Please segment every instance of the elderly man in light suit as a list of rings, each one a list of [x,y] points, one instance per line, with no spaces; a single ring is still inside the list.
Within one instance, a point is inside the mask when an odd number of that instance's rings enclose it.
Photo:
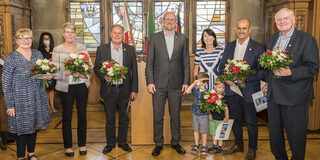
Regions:
[[[306,137],[308,122],[308,113],[309,101],[314,98],[312,77],[318,73],[319,63],[319,52],[316,41],[311,35],[305,32],[297,30],[295,27],[295,17],[293,12],[287,8],[281,8],[275,15],[275,20],[277,27],[280,32],[273,34],[270,38],[268,49],[272,50],[276,48],[280,48],[280,50],[287,50],[289,54],[292,54],[294,62],[290,64],[288,69],[282,68],[278,71],[269,72],[267,79],[268,84],[263,89],[268,88],[268,103],[269,129],[271,150],[277,160],[288,160],[287,151],[285,148],[285,141],[283,131],[284,127],[287,134],[293,160],[303,160],[305,156]],[[282,77],[279,79],[274,77],[274,75]]]
[[[164,114],[166,99],[168,99],[169,109],[170,114],[171,140],[172,148],[182,155],[186,151],[179,145],[180,137],[180,113],[182,94],[188,88],[190,74],[189,57],[187,37],[181,33],[175,32],[177,17],[171,12],[167,12],[164,16],[162,21],[163,31],[154,34],[150,36],[146,68],[146,78],[148,87],[148,91],[152,94],[153,104],[154,128],[154,141],[156,146],[152,153],[153,157],[159,155],[164,142],[163,133],[163,126]]]

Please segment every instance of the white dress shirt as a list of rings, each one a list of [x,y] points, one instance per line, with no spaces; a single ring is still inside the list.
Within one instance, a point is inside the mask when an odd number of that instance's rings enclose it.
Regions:
[[[238,40],[237,38],[236,45],[236,46],[234,54],[234,59],[241,60],[243,60],[248,44],[250,38],[249,36],[247,40],[245,40],[241,45]]]

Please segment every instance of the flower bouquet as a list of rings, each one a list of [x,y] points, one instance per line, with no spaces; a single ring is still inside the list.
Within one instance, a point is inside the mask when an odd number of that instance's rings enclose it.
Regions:
[[[266,51],[262,54],[258,60],[258,62],[262,68],[264,68],[271,71],[276,70],[280,70],[280,68],[289,68],[289,65],[294,62],[292,58],[293,58],[293,55],[288,54],[288,52],[286,51],[280,51],[279,47],[274,50],[270,50]],[[281,78],[278,76],[273,76],[276,78]]]
[[[57,72],[57,68],[56,67],[51,61],[51,59],[39,59],[36,61],[36,65],[32,66],[31,69],[32,74],[28,77],[40,79],[44,80],[43,81],[43,86],[44,88],[48,88],[49,86],[47,79],[44,78],[45,75],[52,75]]]
[[[225,111],[225,107],[227,106],[224,100],[223,99],[223,95],[214,90],[211,90],[207,92],[201,92],[201,101],[198,105],[202,112],[206,113],[210,113],[208,112],[212,111],[216,112],[220,114],[222,112],[220,111]]]
[[[126,79],[125,74],[127,74],[128,70],[128,68],[124,66],[120,66],[120,64],[114,60],[110,59],[112,60],[107,60],[103,62],[102,61],[102,65],[100,69],[100,73],[102,73],[102,74],[110,77],[112,81],[120,82],[122,78],[123,79]],[[108,85],[113,83],[111,82],[106,82]]]
[[[228,62],[225,66],[225,67],[223,75],[221,75],[222,79],[238,83],[236,84],[242,88],[246,87],[244,82],[242,82],[240,84],[239,80],[245,80],[245,78],[251,75],[255,74],[255,71],[250,69],[250,67],[245,60],[239,60],[233,59],[235,60],[229,60],[228,58]]]
[[[64,66],[65,70],[67,71],[71,71],[72,74],[76,74],[77,73],[82,74],[82,75],[87,77],[89,75],[93,72],[92,67],[89,62],[89,56],[84,53],[80,53],[78,54],[70,54],[70,56],[69,57],[65,59]],[[80,80],[80,78],[78,77],[73,76],[73,81],[75,81],[75,82]]]

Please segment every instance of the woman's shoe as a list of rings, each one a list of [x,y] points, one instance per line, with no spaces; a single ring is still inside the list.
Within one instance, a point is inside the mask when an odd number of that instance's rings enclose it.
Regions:
[[[30,156],[28,154],[27,159],[30,160],[33,158],[33,157],[37,159],[38,160],[36,156],[34,154]]]
[[[87,154],[87,150],[83,151],[79,151],[80,155],[86,155]]]
[[[79,146],[79,151],[80,155],[86,155],[87,153],[87,148],[84,146],[80,147]]]
[[[73,157],[74,156],[74,152],[65,152],[65,155],[69,157]]]

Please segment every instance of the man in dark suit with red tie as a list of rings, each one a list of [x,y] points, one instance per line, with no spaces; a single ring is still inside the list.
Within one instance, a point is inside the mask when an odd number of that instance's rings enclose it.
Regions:
[[[225,81],[226,85],[226,89],[225,98],[229,108],[230,114],[230,118],[235,120],[234,121],[232,129],[235,136],[235,145],[228,149],[222,152],[229,154],[236,152],[244,152],[243,141],[243,115],[245,115],[246,125],[248,129],[249,141],[249,149],[247,154],[245,158],[247,160],[251,160],[255,159],[256,155],[258,134],[258,125],[256,115],[256,110],[252,98],[252,94],[260,90],[260,80],[264,78],[265,74],[259,67],[258,62],[259,57],[265,50],[265,45],[259,43],[251,39],[250,36],[251,29],[250,26],[250,21],[247,19],[240,19],[237,23],[236,29],[237,37],[239,37],[235,41],[228,43],[224,51],[223,57],[221,62],[219,66],[219,73],[223,75],[224,69],[228,59],[233,60],[231,59],[245,60],[249,65],[251,69],[256,71],[256,74],[248,77],[244,80],[238,80],[241,81],[245,81],[245,88],[240,88],[242,93],[243,97],[242,97],[230,89],[231,84],[229,81]]]
[[[297,30],[295,27],[295,16],[293,12],[287,8],[281,8],[275,15],[275,20],[277,27],[280,32],[273,34],[270,38],[268,49],[271,50],[278,48],[282,51],[287,50],[289,54],[292,54],[294,62],[290,64],[288,69],[284,68],[268,73],[267,80],[267,85],[262,88],[264,89],[268,88],[268,107],[269,129],[271,150],[277,160],[288,160],[287,151],[285,148],[285,142],[283,128],[285,129],[292,154],[291,160],[303,160],[305,156],[306,138],[308,122],[308,109],[310,100],[314,98],[313,87],[313,76],[317,75],[319,66],[319,52],[316,40],[309,34],[305,32]],[[280,78],[274,78],[274,75],[282,77]]]
[[[127,137],[129,120],[127,112],[128,103],[131,99],[132,101],[136,98],[138,91],[138,77],[137,64],[135,52],[134,47],[126,44],[122,42],[124,35],[124,29],[119,25],[114,25],[111,29],[110,37],[111,39],[111,43],[105,44],[100,45],[97,49],[94,69],[95,73],[101,81],[100,94],[104,100],[104,105],[106,113],[106,131],[107,147],[106,145],[102,153],[109,153],[115,146],[117,142],[119,147],[120,147],[125,151],[129,152],[133,149],[127,144]],[[111,78],[107,76],[100,73],[101,63],[107,60],[111,60],[112,59],[116,61],[121,65],[128,68],[128,73],[125,75],[127,79],[123,79],[119,82],[115,82],[111,81]],[[119,124],[118,135],[116,139],[115,124],[115,114],[118,108],[119,115]],[[112,83],[111,85],[107,85],[106,82]]]

